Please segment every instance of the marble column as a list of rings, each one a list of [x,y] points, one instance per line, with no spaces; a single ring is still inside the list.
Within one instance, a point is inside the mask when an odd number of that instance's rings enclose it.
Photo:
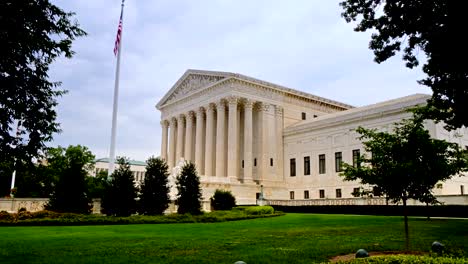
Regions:
[[[168,138],[168,133],[169,123],[167,120],[163,120],[161,121],[162,133],[161,152],[160,154],[161,158],[162,159],[167,161],[167,156]]]
[[[206,117],[206,127],[205,150],[205,176],[214,176],[214,170],[213,172],[214,164],[214,160],[215,134],[214,136],[215,130],[214,121],[215,105],[213,104],[209,104],[207,108]]]
[[[224,100],[220,100],[217,104],[217,121],[216,144],[216,152],[215,159],[216,177],[222,177],[226,176],[226,165],[225,154],[226,150],[225,137],[225,122],[226,124],[225,115],[226,115],[225,102]]]
[[[204,134],[203,136],[204,128],[204,108],[201,107],[197,110],[196,115],[196,125],[195,146],[195,164],[199,175],[204,175],[204,164],[203,160],[204,150],[204,140],[203,142]]]
[[[177,133],[176,152],[175,165],[177,165],[179,161],[184,155],[183,153],[184,149],[184,128],[185,130],[184,123],[184,114],[183,116],[182,114],[178,116],[177,123]]]
[[[170,135],[169,150],[168,165],[169,169],[173,168],[175,163],[175,157],[176,137],[176,128],[177,122],[176,118],[172,118],[170,122]]]
[[[184,156],[185,160],[189,161],[193,161],[192,152],[193,154],[193,130],[194,112],[190,110],[186,116],[186,121],[185,140],[185,145]]]
[[[238,98],[236,97],[229,97],[228,100],[229,109],[228,118],[228,151],[227,176],[237,178],[238,174],[237,170],[239,161],[238,160],[237,150],[238,144],[238,133],[237,120],[238,114],[237,116]]]
[[[252,176],[253,164],[253,106],[253,102],[250,100],[246,100],[244,103],[244,182],[248,182],[253,180]]]

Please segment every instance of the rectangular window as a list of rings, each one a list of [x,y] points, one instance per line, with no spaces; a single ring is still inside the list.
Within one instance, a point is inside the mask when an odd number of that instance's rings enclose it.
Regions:
[[[304,199],[309,199],[309,192],[310,191],[306,190],[304,192]]]
[[[443,188],[443,184],[440,183],[436,185],[437,190],[438,189],[442,189]]]
[[[258,159],[254,158],[254,166],[258,165],[257,164],[257,160]]]
[[[306,120],[306,113],[304,112],[302,112],[302,116],[301,114],[302,120]]]
[[[319,190],[319,197],[321,198],[325,198],[325,190],[321,189],[323,190]]]
[[[335,171],[337,172],[341,172],[342,170],[342,152],[336,152],[335,155]]]
[[[304,175],[310,175],[310,156],[306,156],[305,158],[304,156]]]
[[[342,194],[341,189],[336,189],[336,198],[341,198],[342,196]]]
[[[317,115],[313,115],[314,119],[315,118],[319,117]]]
[[[270,166],[273,166],[273,158],[270,158]]]
[[[360,195],[360,188],[353,188],[353,192],[351,193],[353,196],[354,197],[359,197]]]
[[[294,200],[294,191],[290,191],[290,199],[293,200]]]
[[[322,154],[320,155],[319,156],[319,174],[325,174],[326,172],[325,155],[326,154]]]
[[[461,195],[464,195],[464,185],[460,185],[460,191]]]
[[[244,160],[242,160],[241,165],[243,169],[244,167]]]
[[[295,158],[291,158],[293,159],[290,159],[290,176],[296,176],[296,163]]]
[[[359,166],[358,161],[360,154],[360,150],[358,149],[356,149],[352,151],[353,167],[355,167]]]

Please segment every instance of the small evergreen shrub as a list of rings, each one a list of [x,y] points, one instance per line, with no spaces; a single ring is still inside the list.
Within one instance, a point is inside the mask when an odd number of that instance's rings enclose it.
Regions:
[[[194,164],[190,162],[184,165],[180,173],[176,179],[176,186],[178,191],[177,202],[178,207],[177,212],[180,214],[184,214],[188,213],[193,215],[197,215],[202,213],[201,208],[202,195],[201,191],[200,180]]]
[[[214,211],[215,210],[230,210],[236,205],[236,201],[235,198],[230,191],[226,190],[222,190],[216,189],[215,193],[214,194],[210,199],[211,205]]]
[[[354,259],[349,261],[337,262],[344,264],[362,264],[366,263],[377,264],[417,264],[421,263],[432,264],[464,264],[468,263],[468,259],[464,258],[437,257],[429,256],[402,255],[390,255],[386,256],[379,256],[364,258]]]
[[[254,206],[250,207],[247,207],[245,210],[246,214],[251,215],[260,215],[273,214],[274,212],[274,208],[270,206]]]
[[[12,221],[14,219],[13,215],[5,211],[0,211],[0,221]]]

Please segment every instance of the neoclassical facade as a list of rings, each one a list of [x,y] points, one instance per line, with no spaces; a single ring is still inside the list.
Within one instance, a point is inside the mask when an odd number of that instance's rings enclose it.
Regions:
[[[268,199],[294,199],[335,198],[350,197],[355,188],[361,187],[356,183],[343,182],[339,176],[339,162],[352,162],[353,156],[362,151],[362,145],[357,139],[354,131],[359,125],[388,129],[396,122],[408,116],[406,108],[425,103],[427,95],[415,95],[366,107],[355,108],[349,105],[295,90],[235,73],[193,70],[188,70],[174,85],[156,106],[161,112],[162,139],[161,144],[161,154],[171,169],[183,160],[193,162],[201,178],[204,198],[208,199],[216,189],[227,189],[233,192],[239,204],[254,204],[261,193]],[[437,130],[442,131],[439,125],[427,124],[433,134],[439,137]],[[463,136],[460,144],[468,145],[468,131],[462,130]],[[464,186],[466,180],[464,179],[459,186]]]

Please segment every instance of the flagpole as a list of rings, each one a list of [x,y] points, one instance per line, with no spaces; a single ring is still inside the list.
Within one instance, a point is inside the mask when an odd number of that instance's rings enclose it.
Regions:
[[[111,140],[109,160],[109,164],[108,177],[113,173],[115,165],[115,146],[116,134],[117,118],[118,102],[119,86],[120,64],[121,53],[122,41],[123,29],[120,33],[120,38],[118,48],[115,81],[114,93],[113,104],[112,126],[111,135]],[[124,0],[122,0],[121,9],[121,22],[123,25],[123,18]]]

